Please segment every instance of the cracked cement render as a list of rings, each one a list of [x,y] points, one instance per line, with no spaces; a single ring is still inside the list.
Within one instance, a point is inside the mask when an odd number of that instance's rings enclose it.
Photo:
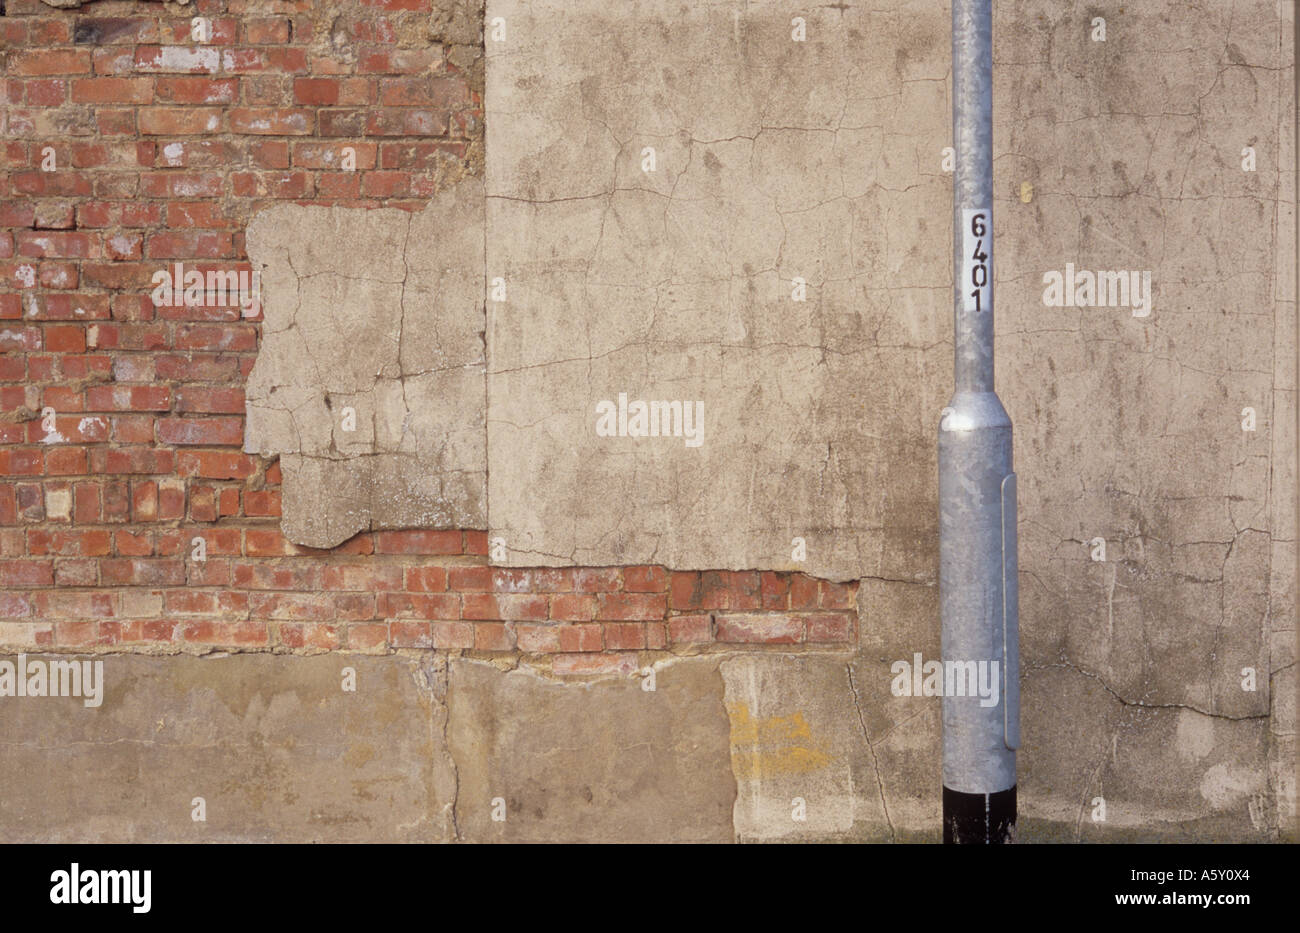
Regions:
[[[257,363],[247,382],[245,450],[283,458],[285,535],[306,546],[333,547],[363,530],[399,528],[477,528],[485,523],[486,438],[483,425],[483,314],[479,272],[483,264],[482,183],[471,177],[435,196],[421,213],[280,205],[257,215],[247,229],[249,259],[262,270],[266,318]]]
[[[486,15],[508,23],[505,42],[487,42],[488,273],[509,283],[507,301],[488,303],[491,532],[504,539],[513,565],[659,562],[678,569],[798,569],[837,581],[871,575],[912,580],[933,578],[918,549],[936,527],[925,471],[950,351],[945,347],[948,181],[939,171],[918,175],[913,152],[938,153],[946,138],[947,25],[933,12],[818,9],[807,13],[808,43],[792,42],[788,7],[771,3],[692,6],[489,2]],[[595,406],[624,392],[629,399],[701,401],[703,442],[694,448],[675,438],[597,436]],[[881,66],[901,43],[916,59],[901,67]],[[792,559],[795,537],[806,541],[807,561]]]

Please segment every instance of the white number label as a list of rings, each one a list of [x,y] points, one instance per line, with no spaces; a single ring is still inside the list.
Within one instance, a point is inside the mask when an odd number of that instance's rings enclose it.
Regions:
[[[963,209],[963,266],[961,288],[964,296],[963,309],[968,312],[982,312],[990,310],[990,273],[993,236],[991,226],[991,208],[979,209]]]

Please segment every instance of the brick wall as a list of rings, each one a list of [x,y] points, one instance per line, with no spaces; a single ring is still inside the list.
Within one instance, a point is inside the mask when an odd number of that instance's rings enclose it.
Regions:
[[[0,26],[3,55],[4,200],[0,228],[0,649],[167,651],[221,649],[290,651],[440,649],[548,657],[557,674],[635,670],[639,652],[767,645],[843,645],[855,641],[857,584],[832,584],[796,573],[721,572],[679,573],[656,567],[517,570],[489,567],[484,530],[361,533],[332,552],[296,547],[279,534],[280,478],[277,462],[242,454],[244,381],[257,355],[260,319],[231,308],[156,307],[150,298],[152,274],[178,261],[191,269],[248,270],[242,235],[250,215],[280,198],[310,204],[421,209],[424,197],[482,165],[481,60],[444,31],[447,4],[423,0],[370,0],[333,4],[271,0],[199,0],[187,5],[111,0],[58,11],[37,0],[7,0]],[[193,39],[193,16],[210,21],[206,42]],[[356,170],[340,170],[344,146],[355,150]]]

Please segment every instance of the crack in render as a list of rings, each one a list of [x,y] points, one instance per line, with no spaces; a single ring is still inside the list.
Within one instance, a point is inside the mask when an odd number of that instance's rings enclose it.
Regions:
[[[1207,717],[1229,721],[1245,721],[1271,719],[1271,713],[1254,714],[1242,716],[1233,716],[1210,712],[1192,704],[1184,703],[1149,703],[1141,701],[1128,700],[1113,688],[1098,674],[1081,668],[1066,660],[1053,663],[1026,666],[1021,675],[1023,679],[1035,671],[1056,668],[1064,668],[1095,680],[1124,707],[1155,710],[1164,709],[1187,709]]]
[[[875,750],[870,740],[853,674],[852,663],[845,665],[849,684],[864,741],[871,756],[883,812],[890,831],[890,842],[897,842],[896,830],[889,813],[883,780]]]
[[[443,750],[452,772],[453,786],[452,799],[446,808],[451,824],[454,842],[464,842],[460,829],[457,815],[460,787],[459,768],[454,756],[449,739],[450,719],[450,706],[452,667],[451,658],[446,658],[444,671],[445,681],[442,703],[443,710],[441,728]]]

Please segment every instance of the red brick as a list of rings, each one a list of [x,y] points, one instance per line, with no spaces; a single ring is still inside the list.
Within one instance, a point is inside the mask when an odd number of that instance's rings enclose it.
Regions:
[[[663,567],[655,566],[631,566],[623,568],[624,590],[630,593],[662,593],[667,589],[668,575]]]
[[[183,445],[237,445],[242,443],[244,422],[243,418],[211,417],[209,418],[162,418],[157,420],[157,432],[159,441],[166,444]]]
[[[221,126],[221,110],[212,108],[144,107],[138,111],[138,126],[141,133],[151,135],[197,135],[219,131]]]
[[[257,470],[257,464],[252,458],[241,453],[230,451],[200,451],[182,450],[177,453],[177,471],[180,475],[210,479],[244,479],[255,474]],[[171,472],[168,470],[151,472]]]
[[[355,137],[364,134],[366,123],[366,111],[361,109],[339,109],[335,110],[318,110],[319,120],[319,136],[324,137]]]
[[[230,175],[234,194],[240,197],[305,198],[311,195],[313,187],[312,175],[305,172],[237,172]]]
[[[528,569],[506,568],[491,568],[491,588],[493,592],[510,593],[535,593],[568,592],[573,589],[573,572],[567,568],[532,568]]]
[[[357,590],[361,591],[394,590],[403,588],[403,572],[401,567],[379,565],[372,563],[361,564],[344,564],[328,566],[321,570],[321,586],[328,590]]]
[[[203,202],[171,202],[166,205],[167,225],[177,227],[222,228],[230,226],[230,221],[222,204]]]
[[[796,610],[813,610],[818,608],[818,580],[803,574],[793,574],[789,581],[790,608]]]
[[[474,626],[475,637],[474,642],[474,649],[482,651],[513,651],[516,647],[514,626],[510,623],[486,622],[476,622]]]
[[[113,441],[122,444],[142,444],[153,443],[153,418],[146,415],[119,415],[108,419],[112,424]]]
[[[235,488],[224,488],[218,491],[218,513],[220,517],[234,516],[239,514],[239,490]]]
[[[558,635],[558,652],[580,652],[601,651],[603,647],[603,634],[601,625],[591,625],[577,624],[573,625],[564,624],[554,626]]]
[[[193,76],[159,78],[156,82],[156,96],[159,101],[183,104],[231,104],[237,99],[239,80],[234,78],[221,79]]]
[[[83,475],[87,473],[87,457],[85,448],[75,448],[59,447],[50,449],[47,453],[45,459],[45,469],[48,475],[57,476]]]
[[[158,73],[215,73],[221,66],[221,54],[218,49],[210,47],[173,45],[169,46],[140,45],[135,50],[134,67],[136,71]]]
[[[839,584],[825,580],[819,580],[820,605],[821,609],[849,609],[855,607],[858,584],[854,582]]]
[[[24,82],[24,88],[27,105],[35,107],[57,107],[62,105],[66,99],[67,82],[60,78],[43,78]]]
[[[79,483],[74,486],[74,501],[73,518],[76,523],[91,523],[98,522],[101,516],[100,503],[100,486],[92,481],[85,483]]]
[[[740,610],[756,610],[761,608],[760,578],[758,572],[708,571],[701,574],[701,591],[700,608],[707,609]]]
[[[607,650],[639,650],[646,647],[645,629],[643,623],[637,622],[613,622],[604,624],[604,645]]]
[[[91,65],[90,51],[86,50],[27,49],[10,51],[7,64],[7,73],[11,75],[31,75],[80,74],[89,73]]]
[[[379,554],[457,554],[461,552],[461,535],[459,531],[386,531],[375,534],[375,552]]]
[[[461,616],[459,598],[451,594],[390,593],[380,593],[377,605],[377,614],[382,617],[391,618],[395,617],[433,619],[457,619]]]
[[[154,369],[159,379],[187,382],[213,382],[222,383],[234,381],[239,376],[239,360],[232,356],[190,353],[176,356],[162,354],[152,357]]]
[[[388,635],[388,625],[384,623],[376,623],[372,624],[351,624],[346,627],[347,647],[351,650],[366,650],[386,646]]]
[[[50,352],[69,353],[83,353],[86,349],[86,333],[85,328],[77,325],[46,326],[44,333],[44,349]]]
[[[321,567],[299,562],[275,563],[258,561],[249,563],[234,563],[232,571],[232,585],[241,588],[256,590],[321,590]]]
[[[807,643],[847,643],[853,640],[855,627],[853,614],[849,612],[825,612],[805,615],[806,639]]]
[[[15,172],[10,177],[10,183],[14,192],[35,196],[56,197],[90,197],[93,193],[92,180],[83,173],[31,171],[33,172]]]
[[[108,522],[126,521],[129,511],[129,485],[124,481],[111,481],[104,483],[102,491],[102,503],[103,519]],[[160,472],[158,471],[143,470],[139,472]],[[101,470],[95,472],[107,472]],[[93,459],[92,470],[94,470]]]
[[[435,56],[441,58],[441,51],[432,49],[409,49],[387,48],[363,52],[359,57],[357,67],[358,72],[370,74],[397,74],[406,73],[417,74],[425,71],[435,63]]]
[[[251,324],[183,324],[176,329],[175,348],[181,350],[251,351],[257,350],[257,327]],[[221,410],[243,412],[242,389],[227,390],[207,390],[209,399],[215,397],[212,393],[222,391],[226,392],[224,406]],[[195,407],[181,410],[200,411],[206,409]],[[196,393],[192,392],[182,397],[195,397]],[[230,394],[238,393],[237,399]]]
[[[391,172],[369,171],[362,176],[362,193],[367,197],[379,198],[402,197],[411,196],[414,192],[412,176],[405,172]]]
[[[467,622],[440,620],[431,623],[431,629],[432,647],[443,650],[456,649],[469,649],[474,647],[476,638],[474,625]]]
[[[389,623],[389,643],[395,648],[434,648],[430,622],[413,620],[395,620]]]
[[[269,632],[265,624],[259,621],[243,622],[222,622],[194,621],[172,626],[175,630],[172,636],[163,640],[171,641],[178,640],[193,643],[238,647],[243,646],[263,646],[269,644]]]
[[[605,620],[640,620],[644,621],[662,619],[667,611],[667,597],[663,594],[645,594],[611,593],[600,596],[601,604],[598,617]]]
[[[216,492],[212,487],[204,486],[195,486],[190,488],[189,499],[190,517],[192,521],[201,522],[211,522],[217,520]]]
[[[294,78],[293,83],[293,93],[295,103],[307,105],[322,106],[336,105],[339,101],[340,91],[340,83],[338,79],[314,77],[310,78]]]
[[[31,615],[32,607],[30,596],[22,594],[0,592],[0,618],[7,619],[25,618]]]
[[[244,514],[249,517],[280,517],[282,513],[281,492],[277,490],[249,490],[244,493]]]
[[[142,194],[147,197],[182,197],[186,198],[201,197],[219,197],[223,192],[223,175],[215,172],[186,172],[165,171],[141,174]],[[185,151],[190,151],[183,143],[175,143],[164,147],[164,151],[175,145],[184,147]],[[190,254],[182,254],[180,258],[191,258]]]
[[[559,621],[573,621],[578,622],[593,621],[597,616],[599,605],[597,596],[588,594],[559,594],[551,597],[550,612],[550,618]]]
[[[323,199],[335,199],[354,200],[360,197],[360,176],[355,173],[320,173],[317,178],[317,197]]]
[[[88,410],[97,411],[167,411],[171,405],[171,389],[166,386],[154,385],[123,385],[116,384],[89,387],[86,392],[86,405]]]
[[[621,571],[617,568],[581,568],[574,571],[574,592],[609,592],[619,590],[621,583]]]
[[[335,614],[333,601],[329,594],[280,592],[256,592],[250,595],[250,614],[252,618],[258,619],[331,622]]]
[[[487,618],[494,619],[498,618],[505,621],[546,621],[548,614],[548,600],[546,596],[534,594],[499,594],[492,597],[496,602],[497,614]],[[476,595],[466,595],[462,600],[478,599]],[[462,613],[466,619],[470,617],[462,609]]]
[[[291,542],[284,538],[278,530],[260,529],[249,528],[245,533],[245,554],[251,557],[278,556],[298,554],[304,551]]]
[[[99,564],[97,559],[89,558],[87,559],[64,559],[57,561],[55,569],[55,585],[68,587],[77,586],[94,586],[99,584]]]
[[[234,108],[229,111],[230,129],[232,133],[244,134],[285,135],[308,135],[312,133],[314,124],[313,115],[310,110],[298,108],[277,109],[273,108]]]
[[[42,471],[42,450],[35,448],[0,448],[0,476],[39,475]],[[31,422],[38,425],[40,422]]]
[[[55,579],[55,560],[0,560],[0,586],[51,586]]]
[[[85,43],[92,43],[97,46],[119,43],[141,43],[156,42],[158,37],[157,20],[150,18],[100,17],[77,17],[75,29],[75,40],[78,44]]]
[[[404,569],[404,587],[407,591],[416,592],[445,592],[447,588],[447,572],[445,568],[433,566],[409,567]]]
[[[795,644],[804,642],[804,619],[803,615],[774,613],[770,614],[719,614],[715,616],[717,641],[735,643]]]
[[[328,651],[339,649],[341,642],[341,630],[339,625],[310,622],[286,622],[279,625],[280,643],[286,647],[297,649],[312,648]]]
[[[67,591],[49,591],[36,594],[35,601],[36,611],[39,616],[48,618],[96,620],[114,615],[114,601],[111,594]]]
[[[424,109],[382,108],[368,111],[366,115],[366,136],[445,136],[447,129],[447,119],[444,113]]]
[[[492,590],[492,568],[485,566],[453,566],[448,569],[448,586],[451,590],[459,592],[488,592]]]
[[[152,102],[154,97],[154,80],[148,78],[97,77],[96,78],[80,79],[72,81],[72,101],[80,103],[105,103],[148,104]]]
[[[176,585],[185,583],[185,563],[179,560],[151,559],[130,559],[115,558],[102,560],[100,564],[101,579],[105,585],[133,584],[140,585]]]
[[[28,422],[28,439],[33,442],[40,442],[48,444],[81,443],[95,443],[104,442],[109,439],[109,421],[105,417],[96,415],[84,416],[76,416],[56,417],[54,432],[46,434],[43,419]],[[103,455],[104,451],[95,451],[96,456]]]
[[[713,642],[711,615],[681,615],[672,617],[668,621],[668,636],[671,644],[700,644]]]
[[[701,607],[702,590],[699,572],[671,572],[670,577],[670,604],[673,609],[697,609]]]
[[[559,626],[528,624],[520,624],[515,626],[515,633],[518,649],[526,653],[553,653],[560,650],[560,641]],[[598,631],[600,626],[587,626]],[[595,650],[600,650],[598,646]]]
[[[60,231],[19,231],[16,240],[17,253],[22,256],[37,258],[69,258],[80,259],[100,257],[99,236],[80,232]]]
[[[229,257],[232,251],[231,234],[220,231],[200,231],[173,231],[149,235],[146,240],[145,251],[147,256],[156,259],[216,258]],[[208,349],[202,346],[185,346],[178,343],[177,349]],[[235,349],[246,349],[249,347],[238,347]]]
[[[324,143],[313,141],[301,141],[293,144],[292,162],[294,166],[310,169],[341,170],[344,148],[352,148],[355,154],[355,171],[371,170],[376,164],[377,144],[356,142]]]
[[[249,155],[253,164],[262,168],[277,169],[287,169],[290,164],[290,153],[289,144],[286,140],[268,139],[260,139],[252,142],[249,146]]]
[[[119,557],[147,557],[154,553],[153,534],[149,532],[142,532],[118,531],[113,534],[113,549]],[[61,561],[60,568],[64,567],[69,562]]]
[[[111,533],[105,530],[63,530],[29,529],[27,533],[27,545],[28,553],[33,556],[67,556],[90,557],[108,555],[111,551]]]
[[[283,17],[264,17],[243,20],[244,41],[251,45],[283,45],[289,43],[290,33],[290,20]]]

